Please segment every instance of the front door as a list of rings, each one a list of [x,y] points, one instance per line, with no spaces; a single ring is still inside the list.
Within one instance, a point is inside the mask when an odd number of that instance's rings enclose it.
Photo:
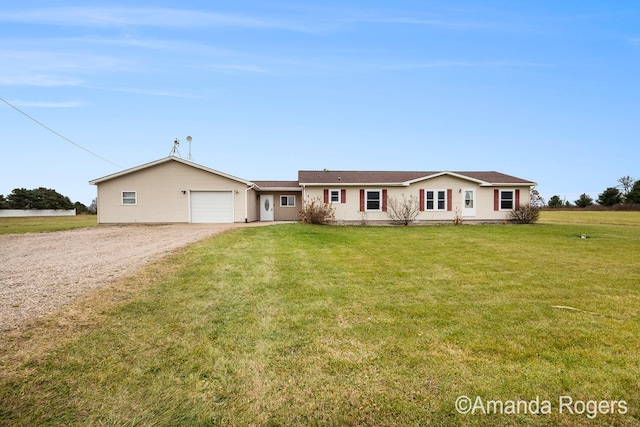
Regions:
[[[260,195],[260,221],[274,221],[273,204],[274,195]]]
[[[476,214],[476,193],[475,189],[469,188],[465,189],[462,189],[462,217],[474,217]]]

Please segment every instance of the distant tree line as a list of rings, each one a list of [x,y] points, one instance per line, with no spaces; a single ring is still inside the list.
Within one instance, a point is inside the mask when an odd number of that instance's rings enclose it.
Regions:
[[[77,213],[87,213],[91,211],[87,206],[79,202],[73,203],[68,197],[63,195],[52,189],[40,187],[35,189],[16,188],[7,196],[0,194],[0,209],[62,209],[66,210],[75,208]]]
[[[617,180],[620,185],[606,188],[603,192],[598,195],[598,199],[595,201],[598,205],[606,207],[612,207],[618,205],[636,205],[640,204],[640,180],[635,180],[630,176],[627,175]],[[594,199],[585,193],[582,193],[579,198],[572,203],[568,201],[564,201],[557,195],[552,196],[546,205],[550,208],[556,208],[576,206],[582,208],[594,206]]]

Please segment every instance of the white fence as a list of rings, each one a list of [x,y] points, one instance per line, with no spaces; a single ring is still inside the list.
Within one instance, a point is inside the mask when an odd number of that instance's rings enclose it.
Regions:
[[[27,217],[60,216],[76,216],[76,209],[64,210],[45,209],[41,210],[37,209],[30,210],[8,209],[0,209],[0,217]]]

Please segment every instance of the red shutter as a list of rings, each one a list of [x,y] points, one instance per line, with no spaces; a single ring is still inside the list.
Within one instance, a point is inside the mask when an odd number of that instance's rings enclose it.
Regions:
[[[494,191],[494,211],[498,211],[499,209],[499,191],[500,190],[496,189]]]
[[[420,203],[419,209],[420,211],[424,211],[425,203],[425,193],[424,189],[420,189],[419,192],[419,205]]]
[[[346,189],[341,189],[341,203],[346,203]]]
[[[521,190],[517,189],[515,191],[515,209],[519,209],[520,205],[520,191]]]
[[[365,211],[365,191],[366,190],[362,189],[360,191],[360,211],[363,212]]]
[[[329,191],[328,189],[324,189],[324,203],[328,204],[329,202]]]
[[[447,189],[447,211],[452,211],[452,189]]]
[[[387,191],[388,190],[384,189],[382,191],[382,211],[387,211]]]

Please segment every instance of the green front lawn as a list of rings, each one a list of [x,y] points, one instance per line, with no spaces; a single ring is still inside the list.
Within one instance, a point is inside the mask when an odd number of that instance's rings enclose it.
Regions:
[[[41,327],[0,338],[0,423],[30,425],[405,425],[640,425],[640,287],[640,227],[587,224],[517,226],[325,227],[291,224],[239,229],[199,243],[78,304]],[[459,415],[454,402],[461,395],[488,400],[550,400],[551,414]],[[561,395],[577,401],[626,401],[627,413],[610,415],[558,414]]]
[[[19,234],[37,232],[42,232],[59,231],[77,228],[88,227],[97,225],[97,215],[78,215],[74,216],[54,217],[18,217],[0,218],[0,235],[5,234]]]

